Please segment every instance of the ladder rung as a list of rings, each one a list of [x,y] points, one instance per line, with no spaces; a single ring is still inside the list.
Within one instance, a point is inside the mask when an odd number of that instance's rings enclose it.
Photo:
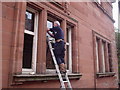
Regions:
[[[53,48],[49,48],[53,50],[55,49]]]
[[[68,81],[63,81],[64,83],[68,83]]]

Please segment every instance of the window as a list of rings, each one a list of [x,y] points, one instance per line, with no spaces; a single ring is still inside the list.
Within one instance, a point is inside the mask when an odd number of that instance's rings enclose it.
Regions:
[[[30,8],[27,8],[25,15],[26,19],[25,17],[25,23],[24,38],[24,42],[23,55],[23,59],[22,70],[24,74],[25,72],[28,73],[32,72],[36,72],[36,59],[37,55],[36,57],[37,53],[37,36],[38,22],[38,13],[34,10]]]
[[[64,37],[67,43],[66,47],[65,45],[66,50],[65,53],[66,53],[65,56],[64,60],[65,58],[65,64],[66,62],[67,69],[69,73],[72,73],[72,28],[73,30],[72,26],[66,23],[66,29],[67,30],[63,31],[67,33],[64,33]],[[55,72],[55,68],[54,65],[50,51],[48,47],[48,46],[47,44],[47,48],[46,51],[47,49],[46,54],[46,71],[50,73],[53,72],[51,73]],[[52,28],[53,26],[53,22],[57,20],[58,21],[61,23],[62,21],[59,19],[55,17],[50,14],[48,14],[47,26],[48,28]]]
[[[46,56],[46,66],[47,72],[51,71],[55,72],[54,62],[53,61],[50,50],[48,45],[47,43]],[[53,22],[48,20],[47,23],[47,28],[52,28],[53,26]],[[48,37],[52,39],[53,39],[52,36],[51,38],[49,34],[47,34]],[[50,31],[50,33],[51,33],[51,32]]]
[[[69,25],[67,25],[66,34],[66,43],[67,41],[66,50],[66,61],[67,69],[71,74],[72,70],[72,27]]]
[[[49,73],[55,73],[56,72],[53,60],[49,49],[49,46],[47,44],[46,49],[47,47],[46,52],[46,72]],[[54,21],[56,21],[56,20],[60,22],[61,24],[61,20],[55,17],[55,16],[48,13],[47,22],[47,28],[52,28],[53,26]],[[55,39],[53,38],[48,35],[48,34],[46,35],[50,37],[50,39]],[[51,31],[51,33],[52,33],[52,32]],[[46,43],[47,43],[47,42],[46,41]]]
[[[95,47],[96,45],[95,53],[96,59],[95,57],[96,65],[96,72],[99,73],[103,73],[112,72],[112,64],[111,49],[111,45],[110,41],[107,40],[102,37],[101,37],[97,35],[96,37],[95,35]]]

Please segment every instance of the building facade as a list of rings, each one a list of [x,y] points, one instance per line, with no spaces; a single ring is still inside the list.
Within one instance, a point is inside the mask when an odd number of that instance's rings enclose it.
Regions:
[[[53,21],[58,20],[61,24],[61,28],[63,29],[65,36],[65,42],[68,42],[69,44],[65,46],[66,50],[65,60],[70,80],[73,88],[118,88],[118,62],[116,54],[116,46],[115,39],[114,26],[113,25],[114,21],[112,17],[112,2],[58,2],[52,1],[54,2],[1,2],[2,8],[2,15],[0,18],[2,21],[2,62],[2,88],[59,88],[60,85],[51,57],[47,44],[46,37],[46,31],[47,27],[52,27]]]

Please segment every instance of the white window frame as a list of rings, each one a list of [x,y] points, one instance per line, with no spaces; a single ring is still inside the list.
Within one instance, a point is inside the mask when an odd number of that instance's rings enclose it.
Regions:
[[[22,68],[22,73],[29,73],[33,72],[36,73],[36,68],[37,54],[37,47],[38,33],[38,19],[39,13],[35,10],[31,8],[27,7],[27,10],[35,14],[34,19],[34,32],[30,31],[25,29],[24,32],[26,34],[32,35],[33,37],[33,45],[32,58],[32,68],[30,69]]]
[[[68,33],[68,42],[67,43],[69,51],[68,54],[68,58],[69,62],[68,60],[69,64],[69,69],[67,71],[68,73],[72,73],[72,31],[71,27],[68,27],[68,31],[67,29]]]

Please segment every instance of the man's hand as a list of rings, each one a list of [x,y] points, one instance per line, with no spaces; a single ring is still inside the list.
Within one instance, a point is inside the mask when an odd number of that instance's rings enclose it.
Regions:
[[[54,35],[49,32],[50,30],[51,29],[47,28],[47,33],[52,37],[54,37]]]
[[[51,29],[47,28],[47,32],[51,31],[49,30]]]

